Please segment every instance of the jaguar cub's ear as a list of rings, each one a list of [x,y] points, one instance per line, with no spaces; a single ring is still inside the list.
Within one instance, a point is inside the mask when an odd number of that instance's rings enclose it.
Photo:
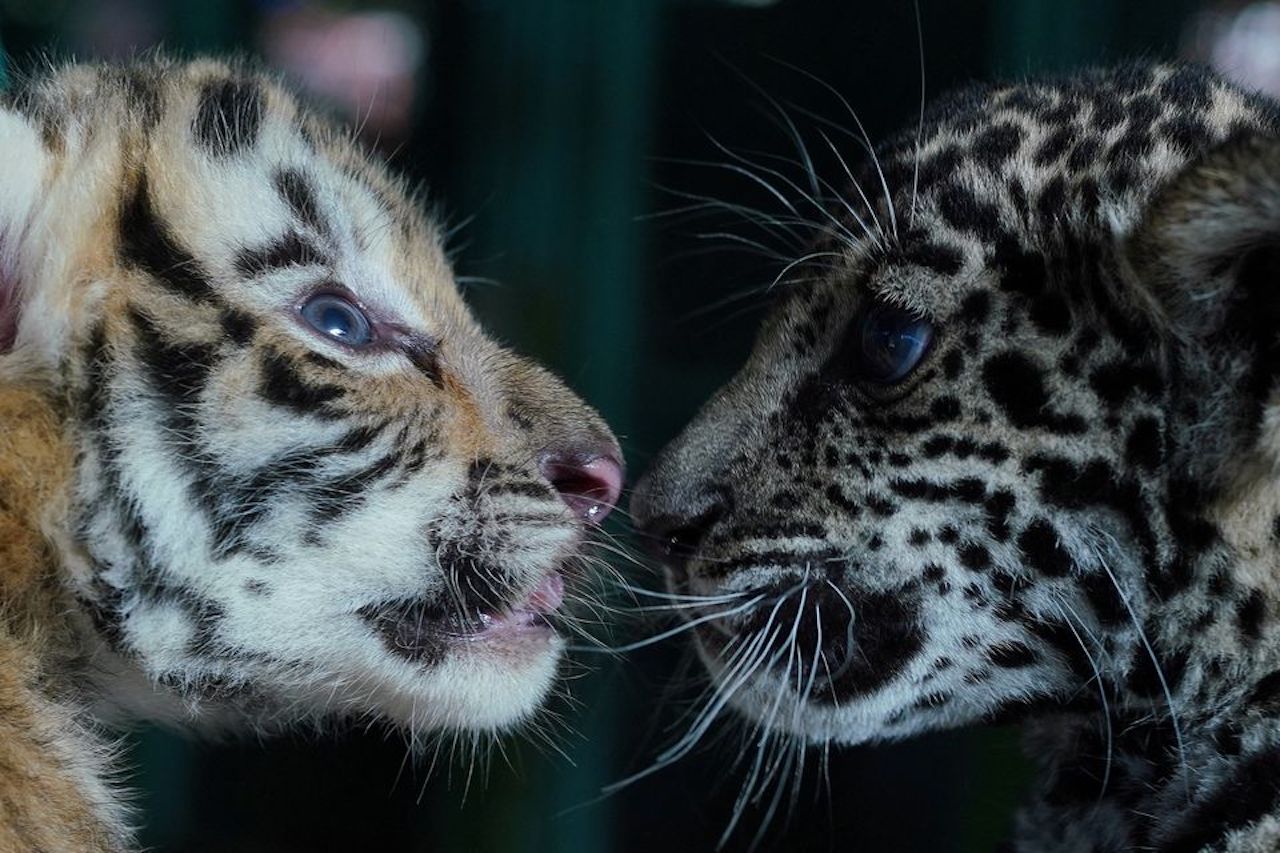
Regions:
[[[1271,473],[1280,472],[1280,137],[1258,134],[1232,140],[1188,167],[1155,196],[1144,219],[1127,242],[1125,257],[1158,321],[1182,346],[1181,371],[1176,381],[1180,419],[1194,412],[1194,424],[1181,450],[1197,478],[1218,479],[1244,463],[1266,460]]]
[[[36,259],[29,257],[25,251],[40,199],[50,157],[39,130],[24,115],[0,105],[0,356],[12,349],[18,332],[20,310],[23,302],[23,282],[28,279],[31,268]]]
[[[1236,323],[1261,330],[1280,310],[1280,223],[1280,138],[1258,135],[1233,140],[1191,165],[1155,196],[1145,217],[1129,241],[1127,256],[1163,317],[1183,333],[1199,337]]]

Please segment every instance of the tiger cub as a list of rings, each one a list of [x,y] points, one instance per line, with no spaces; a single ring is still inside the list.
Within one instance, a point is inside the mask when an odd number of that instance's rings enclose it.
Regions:
[[[311,114],[277,81],[238,64],[152,60],[124,66],[69,66],[26,81],[0,103],[0,769],[0,849],[111,851],[132,843],[101,725],[140,717],[197,729],[268,731],[343,718],[379,718],[410,731],[507,728],[534,713],[552,683],[565,643],[551,626],[589,531],[615,504],[623,477],[619,447],[601,418],[548,372],[486,338],[459,296],[438,229],[416,209],[405,186],[340,130]]]

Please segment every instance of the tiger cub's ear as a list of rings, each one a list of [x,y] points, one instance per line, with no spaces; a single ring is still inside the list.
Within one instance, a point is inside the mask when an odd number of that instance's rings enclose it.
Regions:
[[[35,260],[24,253],[33,219],[42,195],[49,157],[39,130],[24,115],[0,105],[0,356],[13,347],[18,331],[20,310],[23,299],[23,282]]]
[[[1180,449],[1194,479],[1219,482],[1237,472],[1241,463],[1254,468],[1259,461],[1270,475],[1280,474],[1280,137],[1259,132],[1231,140],[1188,167],[1156,195],[1144,217],[1127,242],[1124,260],[1130,265],[1152,312],[1182,349],[1179,412],[1191,415],[1191,427]]]

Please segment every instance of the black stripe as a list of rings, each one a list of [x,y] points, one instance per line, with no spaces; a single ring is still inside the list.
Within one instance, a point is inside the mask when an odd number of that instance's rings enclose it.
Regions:
[[[555,493],[550,485],[542,481],[527,480],[523,481],[500,482],[486,483],[485,490],[485,496],[514,495],[536,498],[553,498]]]
[[[228,156],[240,153],[255,144],[260,130],[264,107],[263,93],[255,81],[242,79],[222,79],[206,83],[202,89],[199,104],[192,126],[193,135],[198,144],[210,153],[220,156]]]
[[[1273,814],[1280,805],[1280,750],[1274,748],[1251,756],[1234,769],[1232,776],[1218,786],[1214,793],[1196,805],[1185,817],[1183,830],[1159,848],[1163,853],[1193,853],[1218,846],[1230,832],[1249,826],[1265,816]]]
[[[309,515],[314,527],[326,522],[334,522],[361,506],[370,491],[393,473],[399,460],[398,454],[388,454],[362,469],[352,473],[324,481],[319,484],[312,498],[314,502]]]
[[[250,343],[257,328],[257,320],[250,315],[236,309],[228,308],[222,312],[220,319],[224,334],[238,346],[245,346]]]
[[[119,83],[123,90],[128,109],[137,119],[144,131],[150,131],[158,124],[163,113],[163,98],[155,74],[139,69],[115,69],[119,74]]]
[[[89,339],[82,352],[85,368],[85,385],[84,392],[79,401],[79,409],[82,420],[95,430],[100,431],[106,426],[105,416],[109,398],[108,385],[113,365],[107,346],[105,323],[100,320],[92,327]]]
[[[236,269],[243,277],[250,278],[278,270],[296,266],[327,265],[332,261],[309,241],[304,239],[294,231],[290,231],[275,240],[261,247],[242,250],[237,256],[235,263]]]
[[[146,176],[142,174],[121,212],[119,227],[119,256],[125,265],[143,271],[175,293],[196,301],[210,301],[215,297],[212,288],[198,261],[177,243],[163,223],[157,218],[150,196]]]
[[[336,415],[326,404],[342,395],[344,390],[337,386],[326,384],[308,384],[296,370],[290,360],[278,352],[269,352],[263,357],[260,390],[267,402],[301,413],[330,419]]]
[[[320,213],[313,186],[309,178],[298,169],[281,169],[274,174],[274,182],[278,192],[293,213],[301,222],[322,235],[329,235],[333,232]]]
[[[130,307],[129,315],[137,336],[137,355],[154,387],[172,406],[170,418],[183,429],[184,435],[190,439],[194,424],[189,408],[198,402],[212,368],[218,359],[216,347],[201,343],[178,343],[166,340],[154,322],[136,307]]]
[[[403,350],[417,369],[421,372],[438,388],[443,388],[443,380],[439,360],[439,342],[427,336],[414,336],[404,342]]]

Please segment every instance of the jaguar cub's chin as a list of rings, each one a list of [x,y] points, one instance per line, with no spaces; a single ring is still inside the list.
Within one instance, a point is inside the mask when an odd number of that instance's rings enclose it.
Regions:
[[[893,699],[891,685],[920,679],[925,662],[920,655],[925,645],[919,594],[907,586],[886,592],[851,585],[829,575],[799,569],[783,572],[752,572],[751,584],[709,589],[699,583],[695,596],[718,602],[686,617],[692,624],[698,650],[723,702],[766,730],[786,733],[814,743],[836,742],[855,743],[895,736],[886,725],[901,701]],[[694,588],[675,580],[673,594],[688,595]]]

